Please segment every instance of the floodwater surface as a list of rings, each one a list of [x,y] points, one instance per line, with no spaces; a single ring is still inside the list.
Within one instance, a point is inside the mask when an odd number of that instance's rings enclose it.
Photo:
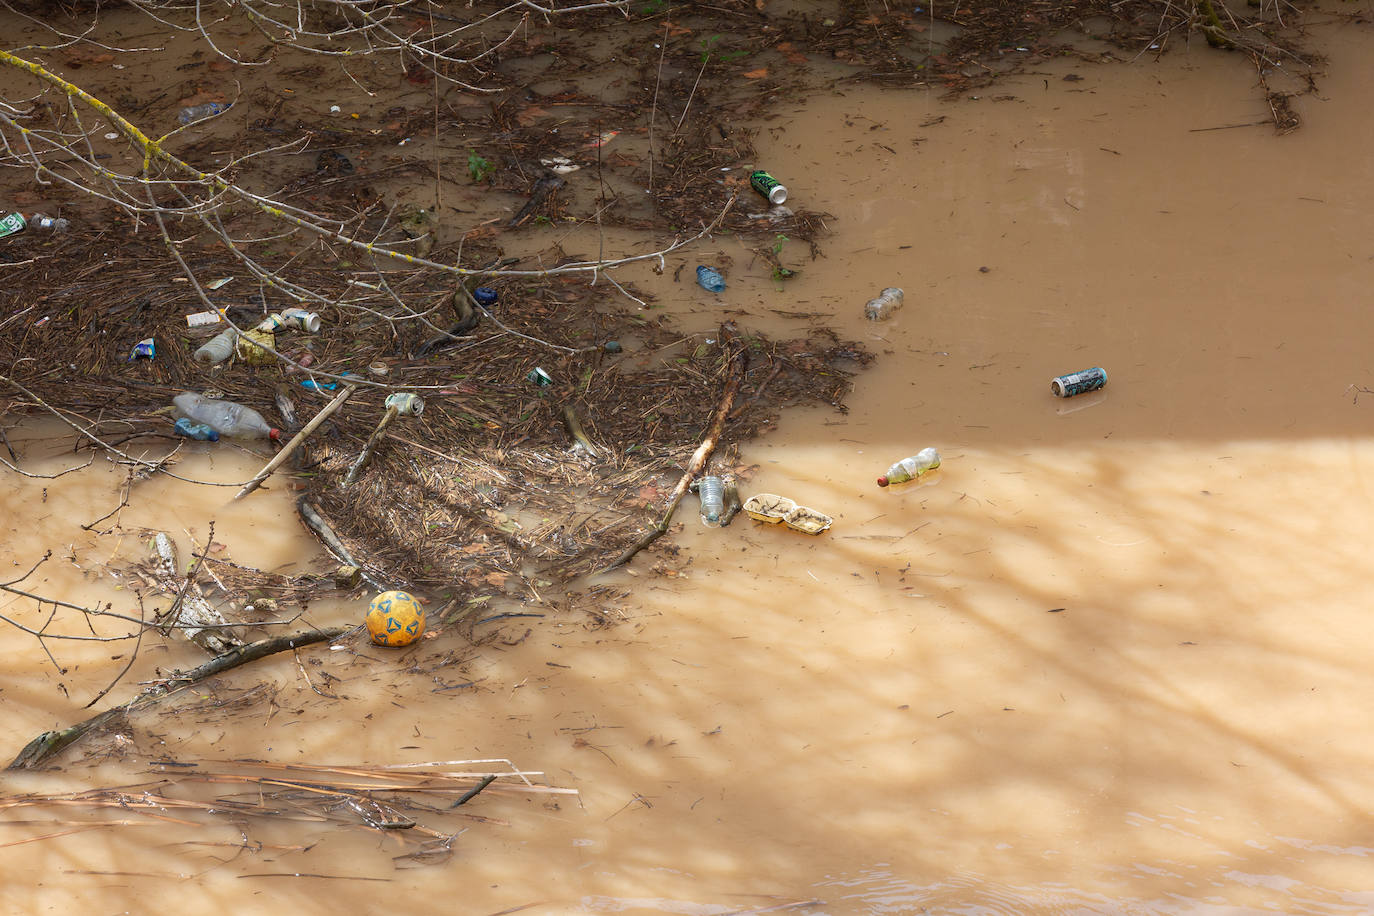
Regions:
[[[401,871],[402,842],[380,830],[320,831],[306,820],[207,826],[111,815],[109,827],[74,833],[62,810],[14,810],[0,827],[6,911],[179,912],[729,913],[766,912],[1028,914],[1354,914],[1374,911],[1374,791],[1369,543],[1374,543],[1374,377],[1369,366],[1374,125],[1366,115],[1374,68],[1370,34],[1330,28],[1318,36],[1332,61],[1320,94],[1296,101],[1305,126],[1282,138],[1263,125],[1269,110],[1240,59],[1200,48],[1130,65],[1058,65],[967,99],[856,88],[778,110],[761,135],[760,155],[799,205],[835,215],[818,261],[782,244],[801,275],[780,288],[733,238],[716,238],[688,263],[730,255],[729,288],[718,300],[671,274],[635,276],[696,331],[727,317],[759,327],[832,326],[880,355],[849,398],[850,410],[785,412],[775,433],[742,449],[742,493],[775,492],[833,515],[834,527],[816,539],[741,517],[724,530],[701,527],[690,502],[679,512],[682,576],[654,576],[646,555],[609,581],[632,590],[598,627],[546,594],[483,626],[501,638],[475,646],[444,630],[411,652],[303,650],[244,669],[112,742],[100,766],[3,778],[7,794],[147,782],[149,759],[380,765],[501,758],[577,795],[480,795],[447,863]],[[134,556],[145,527],[216,538],[241,562],[267,569],[328,567],[298,525],[284,486],[223,509],[231,492],[150,480],[118,518],[81,530],[120,501],[125,472],[105,461],[57,480],[10,479],[4,559],[18,574],[54,550],[27,587],[75,601],[133,602],[102,569],[120,550]],[[5,627],[4,723],[14,753],[34,734],[88,716],[81,708],[116,676],[129,646],[47,643]],[[891,463],[931,445],[944,465],[918,484],[880,490],[874,481]],[[248,478],[259,459],[210,447],[180,470],[228,482]],[[1050,378],[1094,365],[1108,369],[1106,389],[1069,400],[1051,396]],[[133,677],[199,662],[191,648],[144,648]],[[862,304],[886,285],[905,288],[905,306],[889,322],[865,322]],[[77,460],[12,436],[28,470],[47,472]],[[275,694],[246,719],[223,711],[238,692],[266,682]],[[351,623],[360,608],[319,606],[304,623]],[[12,600],[0,613],[41,622],[30,601]]]

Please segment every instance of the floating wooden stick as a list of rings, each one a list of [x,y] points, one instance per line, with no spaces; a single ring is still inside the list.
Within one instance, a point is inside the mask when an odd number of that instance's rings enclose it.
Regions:
[[[606,572],[624,565],[638,553],[667,531],[670,521],[692,482],[709,460],[717,445],[739,389],[747,360],[748,347],[740,347],[727,363],[728,377],[707,434],[692,456],[684,473],[675,488],[664,516],[655,526],[649,529],[617,558],[598,572]],[[719,339],[724,350],[736,338],[736,329],[731,321],[722,326]]]
[[[312,433],[354,393],[356,386],[348,385],[328,404],[298,433],[288,443],[267,465],[234,496],[234,500],[240,500],[258,488],[304,441]]]
[[[352,629],[347,627],[334,627],[269,638],[237,647],[184,674],[177,674],[155,683],[126,703],[116,706],[78,724],[59,731],[45,732],[29,742],[8,766],[8,770],[29,769],[41,765],[91,731],[107,723],[118,721],[130,711],[152,703],[180,688],[275,653],[337,638]]]
[[[338,537],[330,524],[309,501],[307,497],[301,497],[297,503],[298,512],[308,528],[318,536],[326,548],[343,564],[358,569],[361,577],[378,591],[386,591],[387,588],[370,575],[367,571],[351,554]]]
[[[369,438],[364,448],[347,473],[343,481],[344,488],[350,486],[367,463],[378,446],[386,429],[398,415],[417,416],[423,411],[424,401],[412,393],[395,393],[386,398],[386,411],[381,421]]]

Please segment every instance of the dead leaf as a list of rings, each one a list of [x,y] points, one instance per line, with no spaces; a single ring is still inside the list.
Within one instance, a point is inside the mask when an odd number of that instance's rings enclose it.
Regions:
[[[657,503],[663,496],[662,491],[650,484],[644,484],[639,489],[635,497],[627,501],[630,506],[634,508],[646,508]]]
[[[483,579],[488,584],[498,588],[504,588],[508,574],[500,572],[491,572]]]
[[[766,77],[768,74],[768,69],[765,67],[743,73],[742,75],[746,78],[751,79],[760,79]]]

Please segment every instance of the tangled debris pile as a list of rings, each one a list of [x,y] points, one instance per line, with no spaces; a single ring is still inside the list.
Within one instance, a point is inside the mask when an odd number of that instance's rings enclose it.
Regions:
[[[1146,54],[1199,33],[1212,45],[1245,52],[1266,80],[1285,63],[1311,86],[1316,59],[1301,54],[1299,6],[1273,3],[1235,10],[1216,0],[1161,5],[1150,0],[991,0],[875,8],[851,4],[800,6],[738,1],[710,5],[596,3],[540,20],[493,3],[470,18],[422,15],[399,3],[362,15],[341,7],[307,30],[223,20],[213,27],[238,42],[231,54],[188,20],[185,45],[168,44],[161,91],[135,95],[132,79],[102,68],[155,66],[121,49],[116,17],[107,47],[75,42],[29,46],[28,57],[3,60],[33,78],[45,101],[2,116],[8,164],[33,168],[50,185],[16,193],[14,206],[58,209],[84,232],[7,238],[5,283],[19,305],[0,326],[0,352],[12,368],[12,411],[43,403],[75,417],[104,443],[170,433],[158,412],[177,390],[207,388],[277,415],[289,429],[293,408],[308,417],[351,372],[363,387],[295,459],[307,492],[375,577],[465,602],[591,571],[628,544],[708,420],[728,357],[709,332],[683,332],[646,309],[654,296],[613,280],[605,257],[576,259],[538,235],[542,226],[580,225],[673,237],[656,259],[714,231],[735,233],[773,266],[775,281],[795,275],[762,240],[785,237],[818,252],[827,214],[737,199],[756,156],[750,137],[778,92],[801,94],[838,79],[963,91],[1055,55],[1099,56],[1084,41]],[[743,328],[749,363],[728,434],[733,443],[755,436],[788,403],[842,403],[852,373],[869,359],[860,346],[822,330],[779,342]],[[190,355],[215,330],[185,327],[187,312],[219,312],[243,330],[288,305],[317,310],[326,329],[307,338],[274,337],[282,349],[209,370]],[[400,389],[425,397],[428,410],[391,428],[356,481],[342,483],[378,423],[384,396]],[[326,49],[334,41],[365,49],[343,90]],[[1297,126],[1283,91],[1266,90],[1278,127]],[[501,306],[471,308],[471,289],[479,282],[493,289]],[[47,26],[59,35],[86,16],[78,2]],[[80,114],[88,105],[117,128],[101,135]],[[81,173],[110,189],[91,199],[78,193]],[[176,121],[183,126],[160,138],[133,125]],[[129,359],[134,341],[154,348],[154,359]],[[818,69],[824,55],[844,66]]]
[[[1056,55],[1102,56],[1084,41],[1145,54],[1200,33],[1211,45],[1244,51],[1267,80],[1285,62],[1310,85],[1317,61],[1300,53],[1297,6],[1086,0],[943,2],[878,10],[855,4],[792,6],[736,0],[715,6],[599,3],[543,21],[488,3],[488,19],[419,15],[401,3],[363,20],[344,7],[320,20],[318,31],[214,26],[247,50],[230,53],[188,28],[187,46],[169,45],[161,91],[135,95],[131,79],[102,69],[152,65],[120,49],[117,16],[108,48],[69,42],[10,58],[53,102],[21,104],[0,123],[10,161],[56,183],[16,193],[14,206],[59,210],[79,228],[65,236],[16,235],[4,241],[5,283],[18,305],[0,326],[15,412],[47,403],[108,444],[171,433],[161,410],[178,390],[208,388],[269,413],[290,431],[293,411],[308,419],[352,373],[362,388],[293,459],[310,498],[375,580],[434,592],[459,606],[595,570],[634,540],[709,420],[728,356],[711,332],[684,332],[650,310],[654,296],[613,279],[605,257],[574,258],[539,235],[543,227],[587,225],[674,238],[652,260],[715,231],[735,233],[784,280],[794,275],[764,240],[785,237],[818,255],[827,214],[744,198],[754,130],[780,91],[799,95],[839,79],[963,91]],[[728,432],[733,444],[755,435],[787,404],[842,404],[852,374],[869,359],[860,346],[820,329],[783,342],[743,327],[748,364]],[[220,327],[188,328],[187,312],[220,313],[241,330],[290,305],[318,311],[325,329],[309,336],[275,336],[276,352],[207,369],[191,353]],[[357,479],[343,484],[380,419],[384,396],[399,389],[424,397],[428,409],[389,428]],[[366,47],[346,93],[317,35]],[[1297,126],[1283,91],[1267,90],[1277,126]],[[154,141],[131,125],[170,122],[181,105],[181,128]],[[89,130],[80,101],[107,115],[116,131]],[[471,291],[480,282],[501,304],[473,309]],[[55,34],[82,19],[79,2],[51,25]],[[83,199],[72,173],[111,190]],[[154,359],[129,359],[136,341],[151,342]],[[403,67],[375,52],[398,49]]]

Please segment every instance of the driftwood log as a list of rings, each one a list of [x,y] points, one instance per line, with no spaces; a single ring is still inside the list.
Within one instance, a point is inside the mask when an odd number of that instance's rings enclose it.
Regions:
[[[634,556],[666,532],[676,510],[686,494],[693,480],[706,465],[716,448],[740,387],[748,357],[748,347],[735,345],[737,340],[737,329],[731,321],[721,326],[719,339],[723,350],[728,353],[733,347],[734,353],[726,358],[726,381],[706,435],[690,459],[685,471],[674,490],[665,513],[658,523],[649,529],[614,560],[598,572],[608,572],[628,563]]]
[[[120,721],[130,712],[150,705],[177,690],[239,666],[279,652],[337,638],[352,629],[347,627],[335,627],[264,639],[237,647],[183,674],[175,674],[147,688],[129,701],[65,729],[46,732],[31,740],[8,766],[8,770],[31,769],[41,765],[91,732]]]

